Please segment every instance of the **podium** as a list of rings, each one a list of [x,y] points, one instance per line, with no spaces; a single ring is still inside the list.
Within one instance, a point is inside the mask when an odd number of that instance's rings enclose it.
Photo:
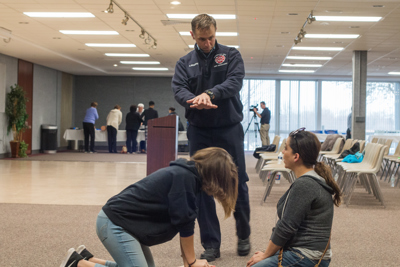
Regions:
[[[148,133],[147,138],[147,176],[161,168],[167,167],[171,161],[177,160],[178,136],[178,115],[171,115],[165,117],[149,120],[147,124],[147,129]]]

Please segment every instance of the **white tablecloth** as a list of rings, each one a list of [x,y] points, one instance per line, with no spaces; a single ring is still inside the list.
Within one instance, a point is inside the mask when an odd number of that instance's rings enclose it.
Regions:
[[[66,140],[84,140],[84,134],[83,129],[77,130],[71,129],[67,129],[62,137]],[[95,141],[98,142],[106,142],[108,141],[107,136],[107,131],[105,131],[95,130]],[[126,141],[126,131],[124,130],[118,130],[117,135],[117,142],[120,141]],[[178,141],[181,142],[187,142],[187,140],[186,131],[180,131],[178,134]],[[143,140],[145,140],[145,131],[139,129],[136,141],[139,142]]]

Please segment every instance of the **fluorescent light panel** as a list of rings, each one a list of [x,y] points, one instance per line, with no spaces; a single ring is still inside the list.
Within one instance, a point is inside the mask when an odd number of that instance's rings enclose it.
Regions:
[[[294,73],[313,73],[316,71],[312,70],[279,70],[279,72]]]
[[[66,34],[84,35],[119,35],[119,33],[115,31],[87,31],[81,30],[60,30],[61,33]]]
[[[166,71],[169,69],[167,68],[141,68],[137,67],[139,68],[133,67],[135,68],[131,68],[134,70],[145,71]]]
[[[287,56],[286,59],[290,59],[303,60],[329,60],[333,58],[331,57],[317,57],[301,56]]]
[[[156,61],[120,61],[121,64],[140,64],[155,65],[160,64],[160,62]]]
[[[240,47],[236,45],[227,45],[225,46],[232,47],[237,49]],[[189,48],[194,48],[194,45],[189,45],[188,44]]]
[[[376,22],[381,20],[383,18],[381,17],[371,17],[353,16],[315,16],[316,21],[329,21],[348,22]]]
[[[291,48],[294,50],[299,50],[316,51],[340,51],[344,49],[343,47],[307,47],[295,46]]]
[[[86,12],[22,12],[26,15],[30,17],[35,17],[54,18],[78,18],[95,17],[92,13]]]
[[[236,32],[216,32],[216,36],[238,36],[238,33]],[[179,32],[180,35],[185,36],[191,36],[190,32]]]
[[[166,14],[168,18],[173,19],[192,19],[199,14]],[[211,16],[215,19],[236,19],[236,15],[232,14],[208,14]]]
[[[289,64],[285,63],[287,64],[282,64],[282,66],[287,67],[320,67],[323,65],[321,64]]]
[[[135,54],[119,53],[105,53],[106,56],[115,57],[149,57],[149,54]]]
[[[359,35],[357,34],[307,34],[306,33],[305,38],[319,38],[336,39],[354,39],[359,37]]]
[[[87,43],[84,45],[91,47],[136,47],[136,45],[132,44],[110,44],[94,43]]]
[[[400,72],[390,72],[387,74],[394,75],[400,75]]]

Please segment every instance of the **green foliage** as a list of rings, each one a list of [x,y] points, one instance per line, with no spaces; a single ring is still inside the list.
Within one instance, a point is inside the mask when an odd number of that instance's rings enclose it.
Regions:
[[[27,157],[27,153],[26,152],[28,148],[29,144],[26,144],[23,140],[20,142],[19,151],[19,157],[22,158],[23,158]]]
[[[28,116],[26,109],[26,103],[30,100],[25,96],[25,92],[21,86],[16,84],[13,86],[11,86],[11,92],[7,93],[6,102],[6,115],[8,119],[7,134],[13,129],[14,135],[14,141],[21,141],[21,135],[24,129],[28,128],[26,123]]]

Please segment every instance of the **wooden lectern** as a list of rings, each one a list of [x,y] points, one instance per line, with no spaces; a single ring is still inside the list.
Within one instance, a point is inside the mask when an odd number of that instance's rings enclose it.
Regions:
[[[147,140],[147,175],[151,174],[161,168],[167,167],[171,161],[177,160],[178,136],[178,116],[174,115],[170,115],[165,117],[149,120],[147,125],[148,129]]]

